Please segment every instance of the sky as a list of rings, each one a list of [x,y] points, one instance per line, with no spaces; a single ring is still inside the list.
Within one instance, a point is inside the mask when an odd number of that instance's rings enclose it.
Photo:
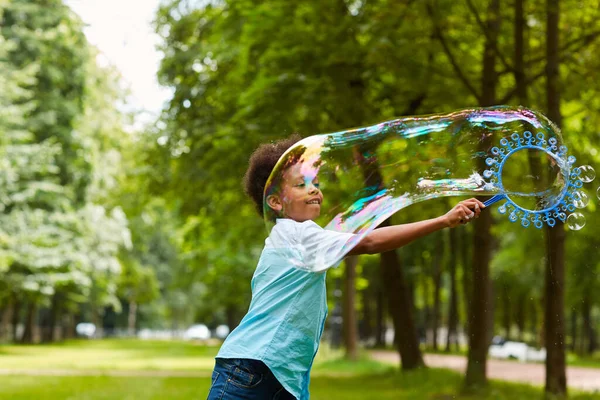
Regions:
[[[131,91],[131,97],[128,105],[133,109],[143,111],[138,118],[137,123],[149,122],[161,110],[163,103],[171,97],[168,89],[159,87],[156,76],[160,60],[160,53],[154,49],[160,38],[152,30],[151,23],[161,0],[65,0],[66,4],[79,15],[87,26],[84,31],[90,43],[98,48],[103,56],[98,61],[111,63],[121,72],[125,84]]]

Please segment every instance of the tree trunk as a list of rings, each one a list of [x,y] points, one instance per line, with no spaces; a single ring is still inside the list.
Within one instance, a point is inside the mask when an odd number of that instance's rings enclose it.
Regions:
[[[345,259],[344,292],[343,311],[344,343],[346,351],[346,358],[355,362],[358,358],[357,333],[357,326],[355,300],[356,296],[356,266],[358,262],[358,256],[352,256]]]
[[[511,317],[511,313],[510,290],[508,284],[504,283],[502,286],[503,308],[503,323],[505,332],[505,336],[506,340],[510,340]]]
[[[55,293],[52,299],[50,321],[49,331],[50,329],[49,336],[49,342],[55,342],[58,340],[57,333],[57,329],[60,325],[59,321],[61,321],[62,317],[62,306],[61,297],[60,293]]]
[[[527,106],[528,101],[525,64],[524,60],[525,50],[524,32],[527,27],[524,12],[525,0],[515,0],[515,15],[514,32],[515,50],[514,73],[515,82],[517,97],[521,106]]]
[[[63,329],[62,328],[63,333],[62,337],[64,338],[62,339],[71,339],[75,337],[75,317],[73,313],[67,313],[69,314],[64,314],[62,318],[63,319],[62,323]]]
[[[136,301],[132,299],[129,303],[128,318],[128,334],[130,335],[134,335],[136,330],[137,310],[138,306]]]
[[[430,294],[429,275],[426,273],[422,274],[423,297],[424,301],[423,310],[423,314],[425,341],[427,347],[431,346],[433,342],[432,326],[433,324],[432,307],[430,306],[430,302],[431,298]],[[423,258],[421,260],[421,266],[423,270],[425,267],[425,262]]]
[[[381,265],[383,282],[388,300],[388,308],[393,320],[395,335],[395,340],[401,359],[401,366],[403,370],[409,370],[424,366],[423,360],[409,302],[406,285],[401,263],[395,250],[381,253]],[[381,226],[389,226],[389,220],[386,220]]]
[[[473,293],[469,327],[469,345],[468,362],[465,380],[467,387],[487,385],[487,358],[491,329],[490,323],[492,319],[490,315],[492,311],[490,294],[491,284],[489,276],[489,269],[492,247],[492,239],[490,231],[492,223],[492,214],[484,211],[474,223],[473,258]],[[500,27],[500,0],[490,0],[487,13],[487,32],[483,60],[482,87],[481,106],[490,106],[495,104],[496,98],[497,73],[495,68],[497,40]],[[489,140],[484,140],[480,145],[480,151],[487,152],[490,146]],[[480,169],[486,169],[484,161],[480,160]]]
[[[14,296],[13,306],[13,310],[11,318],[12,328],[12,341],[15,342],[19,341],[19,337],[18,339],[17,334],[18,327],[20,320],[20,316],[22,304],[20,300],[17,296]]]
[[[28,344],[33,344],[34,340],[34,332],[37,314],[37,309],[35,301],[30,301],[27,308],[27,312],[26,316],[25,327],[23,335],[21,339],[21,343]]]
[[[471,294],[473,290],[472,287],[472,274],[470,258],[469,245],[470,238],[469,235],[469,231],[466,226],[462,227],[454,228],[459,230],[460,234],[459,238],[462,263],[462,291],[464,307],[464,314],[466,317],[464,321],[464,328],[465,334],[469,335],[469,315],[471,311]]]
[[[583,326],[582,329],[582,333],[583,334],[579,335],[576,352],[582,355],[586,353],[586,342],[585,338],[586,334],[585,330],[585,326]],[[583,306],[581,310],[582,318],[583,320],[583,314]]]
[[[545,341],[547,351],[545,392],[552,395],[563,396],[567,393],[565,354],[564,299],[565,271],[565,233],[563,223],[559,219],[553,228],[546,227],[547,258],[546,263],[545,286]],[[559,0],[547,0],[547,27],[546,50],[547,61],[546,72],[548,116],[559,128],[562,124],[562,116],[560,110],[559,67]]]
[[[514,39],[515,43],[514,68],[514,75],[517,97],[520,104],[524,106],[528,106],[528,90],[527,75],[525,67],[525,55],[527,52],[527,44],[524,38],[527,26],[524,12],[525,0],[515,0],[515,22]],[[532,175],[541,177],[543,172],[540,160],[534,156],[539,150],[529,149],[528,154],[528,159],[531,172]],[[544,181],[540,178],[540,184]],[[545,188],[537,188],[542,190]]]
[[[375,304],[376,300],[375,301],[376,292],[373,286],[374,282],[369,278],[369,285],[362,293],[361,299],[362,303],[362,319],[359,323],[359,339],[366,340],[370,340],[374,336],[373,321],[374,320],[373,305]]]
[[[402,369],[407,370],[418,368],[424,365],[417,334],[413,320],[413,311],[410,303],[408,291],[401,263],[396,250],[381,253],[380,258],[381,272],[383,286],[388,303],[388,311],[392,317],[395,335],[394,342],[400,354],[401,364]],[[383,187],[383,178],[379,170],[379,166],[374,159],[364,164],[363,175],[366,186]],[[391,221],[388,217],[380,226],[390,226]],[[363,148],[357,154],[362,157],[366,150],[375,150]]]
[[[386,326],[385,321],[385,305],[383,288],[380,288],[376,294],[376,313],[375,338],[376,342],[375,343],[376,347],[385,347],[385,330]]]
[[[527,314],[526,311],[526,307],[527,303],[526,298],[526,294],[520,294],[518,300],[516,314],[516,322],[518,330],[518,341],[524,341],[525,323]]]
[[[96,332],[97,334],[102,332],[103,330],[103,325],[100,311],[99,307],[95,306],[96,305],[92,303],[91,308],[91,321],[96,327]]]
[[[444,251],[443,232],[438,232],[433,236],[436,236],[436,247],[433,258],[433,280],[434,284],[433,301],[432,324],[432,343],[434,352],[438,350],[438,335],[440,316],[440,300],[441,284],[442,270]]]
[[[227,324],[231,331],[236,328],[239,323],[239,319],[237,317],[236,308],[232,305],[227,305],[225,309],[226,319]]]
[[[577,323],[578,325],[577,311],[574,307],[571,311],[571,344],[570,348],[572,352],[577,352]]]
[[[59,302],[58,298],[59,294],[55,293],[52,297],[50,306],[49,310],[44,309],[41,319],[42,330],[41,337],[41,341],[45,343],[52,342],[56,340],[55,336],[55,332],[58,321],[60,317],[59,312]]]
[[[547,236],[547,252],[549,256],[546,267],[545,282],[545,322],[544,326],[545,336],[545,345],[547,350],[546,367],[546,382],[545,389],[547,393],[560,396],[566,395],[565,337],[564,316],[564,265],[564,226],[558,219],[555,228],[546,228]]]
[[[491,254],[491,238],[489,233],[492,221],[490,213],[482,213],[475,221],[474,249],[473,254],[473,298],[469,320],[469,348],[466,381],[467,386],[472,387],[487,384],[486,366],[487,362],[487,353],[489,345],[488,327],[489,321],[488,315],[490,302],[489,293],[489,265]]]
[[[450,294],[448,314],[448,328],[446,344],[446,352],[450,352],[451,350],[452,343],[454,343],[458,351],[458,340],[457,336],[458,316],[456,279],[457,249],[458,251],[457,242],[457,234],[456,229],[449,229],[450,252],[448,262],[450,282]]]
[[[0,342],[6,341],[10,340],[10,322],[12,317],[13,307],[12,303],[7,303],[3,308],[0,314]]]
[[[534,316],[533,321],[535,324],[533,327],[534,331],[534,335],[536,338],[541,348],[546,346],[545,342],[546,338],[545,337],[544,314],[544,304],[543,304],[539,309],[534,306],[533,308]],[[542,298],[542,304],[544,301]],[[539,317],[537,316],[539,311]]]
[[[589,355],[593,355],[597,348],[597,340],[596,335],[592,321],[591,312],[591,305],[590,296],[586,295],[583,301],[582,307],[583,321],[583,327],[587,341],[586,353]]]

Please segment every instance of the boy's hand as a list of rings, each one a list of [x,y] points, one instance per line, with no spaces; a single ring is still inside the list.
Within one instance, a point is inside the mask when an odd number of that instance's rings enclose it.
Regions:
[[[482,202],[474,198],[471,198],[460,202],[449,211],[445,215],[446,223],[448,227],[452,228],[457,226],[461,224],[466,224],[471,221],[475,218],[478,218],[481,211],[485,206]]]

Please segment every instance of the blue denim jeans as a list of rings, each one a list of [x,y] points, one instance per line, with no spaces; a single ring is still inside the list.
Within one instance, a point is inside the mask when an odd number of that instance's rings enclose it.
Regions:
[[[236,400],[240,399],[255,400],[295,400],[295,397],[286,390],[275,377],[267,366],[262,361],[247,359],[229,359],[217,358],[212,376],[212,382],[207,400]]]

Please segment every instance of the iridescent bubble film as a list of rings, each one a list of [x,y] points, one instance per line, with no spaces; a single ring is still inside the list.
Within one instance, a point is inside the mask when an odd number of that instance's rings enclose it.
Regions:
[[[565,221],[568,214],[575,210],[572,196],[583,185],[579,177],[584,171],[573,168],[575,158],[568,155],[559,130],[542,114],[520,107],[494,107],[461,110],[447,114],[407,117],[384,122],[375,125],[308,137],[296,144],[283,155],[272,173],[265,189],[264,215],[268,228],[272,227],[276,218],[287,218],[285,206],[279,211],[273,210],[266,201],[269,196],[282,196],[286,182],[286,171],[290,171],[292,166],[304,179],[308,191],[317,180],[323,195],[323,200],[315,222],[322,227],[335,231],[356,233],[354,243],[395,213],[414,203],[447,196],[494,196],[492,201],[499,201],[499,209],[511,221],[527,226],[555,225],[557,220]],[[306,192],[305,200],[312,197]]]

